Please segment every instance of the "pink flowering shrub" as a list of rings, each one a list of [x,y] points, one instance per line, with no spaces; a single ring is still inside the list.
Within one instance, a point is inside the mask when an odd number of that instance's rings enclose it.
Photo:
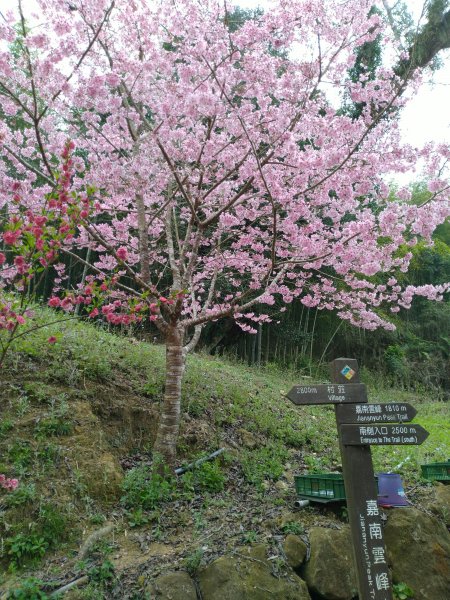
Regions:
[[[13,491],[18,488],[19,482],[17,479],[7,478],[4,474],[0,474],[0,487],[8,491]]]
[[[0,254],[0,329],[8,332],[7,337],[0,339],[0,366],[3,362],[6,352],[17,335],[23,335],[23,326],[33,329],[32,313],[29,309],[29,288],[39,284],[48,269],[57,265],[62,253],[72,242],[75,233],[83,217],[88,217],[92,209],[92,202],[88,193],[76,192],[70,189],[73,172],[72,152],[74,148],[73,142],[69,141],[65,144],[61,157],[61,171],[54,189],[45,194],[43,201],[30,200],[26,193],[21,193],[21,182],[14,182],[11,187],[12,198],[8,208],[8,219],[1,227],[0,236],[4,249]]]

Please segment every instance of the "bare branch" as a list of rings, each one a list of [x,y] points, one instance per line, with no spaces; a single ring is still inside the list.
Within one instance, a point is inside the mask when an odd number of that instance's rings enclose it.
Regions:
[[[61,248],[62,252],[73,258],[78,262],[98,274],[106,277],[106,273],[100,269],[96,267],[91,263],[81,258],[81,257],[67,249]],[[141,295],[138,291],[131,288],[119,282],[116,282],[116,286],[131,294],[136,296],[141,297]]]
[[[52,97],[52,101],[56,100],[61,93],[64,87],[71,79],[77,70],[79,69],[85,58],[88,54],[96,41],[101,31],[108,20],[111,13],[115,5],[115,0],[112,1],[109,7],[105,12],[104,18],[102,20],[99,26],[95,32],[93,37],[90,41],[77,63],[70,74],[66,78],[63,85]],[[43,117],[49,107],[47,106],[44,110],[39,117],[39,121]]]
[[[173,240],[172,227],[172,212],[170,206],[169,206],[166,212],[165,229],[166,233],[167,247],[168,254],[170,267],[172,272],[173,280],[173,286],[177,289],[181,289],[181,279],[179,267],[176,260]],[[170,195],[170,190],[167,194]]]
[[[156,142],[161,152],[173,175],[178,185],[179,189],[190,209],[195,222],[198,222],[198,217],[191,199],[177,171],[164,147],[158,137],[156,137]]]
[[[2,147],[27,169],[33,172],[37,175],[42,178],[53,187],[56,185],[56,180],[52,179],[28,162],[23,158],[11,149],[7,144],[3,144]]]
[[[53,179],[53,172],[47,157],[43,142],[39,125],[40,116],[38,118],[38,100],[36,87],[34,79],[34,72],[29,49],[26,42],[27,34],[24,14],[22,8],[22,0],[19,0],[18,4],[21,21],[22,34],[24,39],[24,46],[27,63],[30,75],[30,81],[34,107],[32,116],[31,116],[35,133],[36,139],[41,156],[45,166],[51,178]]]

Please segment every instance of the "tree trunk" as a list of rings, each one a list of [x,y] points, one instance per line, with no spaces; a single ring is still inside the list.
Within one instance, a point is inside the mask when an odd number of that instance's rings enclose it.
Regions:
[[[252,335],[251,351],[250,366],[254,365],[256,361],[256,335]]]
[[[175,465],[176,453],[176,447],[178,438],[180,421],[181,391],[181,385],[185,367],[185,353],[183,349],[183,344],[184,332],[173,326],[169,328],[166,337],[166,372],[165,393],[159,423],[157,435],[154,447],[154,452],[161,455],[164,463],[170,466]]]
[[[259,369],[261,365],[262,345],[262,322],[258,323],[257,336],[257,345],[256,362]]]

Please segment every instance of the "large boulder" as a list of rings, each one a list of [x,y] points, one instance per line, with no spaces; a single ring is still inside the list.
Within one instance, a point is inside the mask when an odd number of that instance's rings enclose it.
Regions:
[[[287,561],[290,567],[294,569],[299,569],[303,563],[307,555],[307,546],[298,535],[288,534],[285,539],[283,546],[283,549],[286,556]]]
[[[303,569],[302,574],[309,588],[313,593],[329,600],[350,600],[357,596],[357,586],[356,575],[353,562],[353,552],[349,526],[344,526],[340,529],[332,529],[316,527],[310,529],[309,535],[310,545],[310,558]]]
[[[255,559],[250,556],[241,555],[237,556],[224,556],[214,561],[198,574],[198,579],[202,600],[311,600],[305,582],[290,570],[288,577],[276,577],[271,573],[270,568],[266,561]]]
[[[156,578],[154,582],[147,587],[147,592],[152,599],[159,600],[197,600],[197,594],[195,585],[188,573],[181,571],[164,574]]]
[[[448,600],[450,596],[450,535],[444,524],[437,519],[413,508],[399,509],[390,510],[385,532],[385,540],[387,548],[389,562],[392,568],[393,579],[394,583],[405,583],[412,589],[417,600]]]
[[[430,510],[450,528],[450,485],[440,484],[436,484],[434,491],[434,498],[430,504],[429,507]]]

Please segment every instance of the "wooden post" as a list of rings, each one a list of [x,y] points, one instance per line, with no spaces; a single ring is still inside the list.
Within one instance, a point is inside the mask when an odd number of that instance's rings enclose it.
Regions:
[[[359,594],[359,600],[392,600],[392,584],[388,568],[386,551],[383,536],[383,529],[380,512],[377,502],[377,488],[374,475],[370,445],[343,445],[341,437],[341,422],[340,415],[345,409],[344,404],[335,404],[335,413],[337,425],[347,503],[348,516],[350,524]],[[348,384],[360,383],[359,371],[357,361],[353,359],[339,358],[331,363],[331,379],[334,384]]]

